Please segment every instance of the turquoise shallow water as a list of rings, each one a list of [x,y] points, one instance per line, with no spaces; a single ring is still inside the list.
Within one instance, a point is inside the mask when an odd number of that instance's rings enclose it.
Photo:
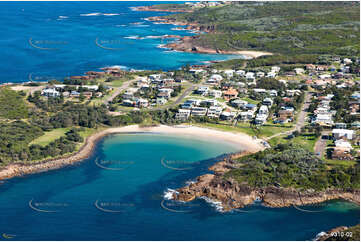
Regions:
[[[322,211],[318,213],[307,213],[291,208],[272,209],[264,207],[257,203],[240,212],[235,211],[226,213],[218,212],[215,206],[201,199],[188,203],[176,203],[164,200],[164,194],[169,188],[173,189],[183,186],[197,176],[208,172],[207,168],[217,160],[212,157],[221,157],[223,153],[235,152],[242,149],[231,144],[221,143],[216,140],[198,140],[180,136],[178,137],[156,134],[128,134],[109,136],[99,143],[92,157],[76,165],[55,171],[7,180],[0,187],[0,232],[13,235],[15,240],[305,240],[313,238],[318,233],[340,225],[353,225],[359,223],[359,207],[349,203],[337,201],[325,203],[318,206],[309,206],[304,209]],[[161,164],[162,157],[166,165],[184,170],[170,169]]]

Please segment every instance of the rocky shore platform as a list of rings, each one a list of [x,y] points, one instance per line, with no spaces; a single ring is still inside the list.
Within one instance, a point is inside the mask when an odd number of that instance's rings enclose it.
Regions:
[[[360,194],[359,190],[327,189],[323,191],[316,191],[312,189],[304,190],[300,190],[293,188],[284,188],[273,186],[262,188],[255,188],[251,187],[245,183],[241,184],[231,178],[226,178],[222,175],[236,166],[232,163],[232,159],[249,154],[247,153],[241,153],[237,156],[229,157],[224,160],[213,165],[210,169],[215,174],[206,174],[198,177],[196,181],[182,188],[178,189],[173,194],[173,199],[187,202],[202,197],[207,197],[212,200],[217,202],[221,202],[224,211],[231,210],[237,208],[242,208],[248,205],[252,204],[256,201],[261,201],[265,206],[272,207],[288,207],[293,206],[298,209],[303,210],[297,206],[316,204],[331,200],[343,199],[360,205]]]

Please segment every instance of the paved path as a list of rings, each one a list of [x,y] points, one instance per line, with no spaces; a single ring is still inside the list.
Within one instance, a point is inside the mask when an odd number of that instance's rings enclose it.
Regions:
[[[326,147],[327,147],[327,143],[329,132],[330,131],[323,131],[322,130],[321,135],[318,140],[317,140],[315,144],[314,151],[317,156],[317,157],[322,158]]]
[[[305,120],[307,117],[307,111],[309,107],[311,100],[312,95],[310,92],[306,92],[305,95],[305,99],[302,105],[301,110],[298,116],[297,122],[296,123],[295,128],[292,129],[288,131],[275,134],[266,138],[265,139],[265,140],[269,140],[275,137],[283,135],[288,135],[292,134],[296,130],[300,132],[302,127],[306,126],[305,125]]]
[[[108,104],[110,102],[123,91],[127,89],[130,85],[136,81],[136,79],[132,79],[132,80],[124,82],[122,85],[122,86],[114,88],[115,91],[111,94],[112,95],[103,100],[104,105],[105,104]]]

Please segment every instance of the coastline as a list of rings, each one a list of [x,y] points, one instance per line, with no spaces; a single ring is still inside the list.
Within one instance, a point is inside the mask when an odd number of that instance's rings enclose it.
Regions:
[[[244,152],[230,156],[208,168],[215,174],[205,174],[197,177],[196,182],[181,188],[176,189],[171,196],[171,199],[188,202],[198,198],[206,197],[211,200],[221,205],[223,211],[229,211],[233,209],[239,209],[252,204],[256,201],[260,201],[264,206],[273,208],[290,207],[292,206],[300,211],[311,212],[317,212],[297,207],[308,205],[317,204],[328,201],[342,199],[360,206],[360,191],[349,189],[337,189],[331,188],[321,191],[316,191],[312,189],[305,190],[301,190],[293,188],[282,188],[274,186],[270,186],[262,188],[255,188],[245,184],[240,184],[232,178],[226,178],[222,175],[234,168],[232,159],[251,154],[248,152]]]
[[[238,55],[242,55],[248,58],[257,58],[263,56],[269,55],[273,55],[273,53],[264,51],[244,50],[222,50],[218,49],[206,48],[195,44],[191,41],[199,37],[199,35],[195,36],[186,36],[179,38],[177,42],[170,43],[164,46],[165,47],[175,51],[186,52],[190,53],[211,54],[219,54]],[[204,32],[209,33],[213,31],[211,28],[202,26],[195,22],[190,22],[178,21],[162,16],[156,16],[145,19],[152,22],[155,24],[169,24],[173,25],[186,26],[183,30],[195,31],[193,32],[199,33]],[[150,10],[141,10],[144,11],[152,11]]]
[[[238,133],[233,133],[204,128],[189,126],[183,126],[185,125],[171,127],[163,125],[151,127],[141,127],[138,125],[127,126],[114,128],[109,128],[94,134],[88,137],[85,142],[77,152],[58,158],[52,158],[36,163],[18,163],[10,164],[0,169],[0,180],[31,174],[38,173],[61,168],[65,166],[74,164],[90,157],[93,152],[95,147],[99,141],[106,136],[113,134],[130,133],[159,133],[164,134],[189,136],[193,138],[209,139],[210,138],[238,145],[249,152],[256,152],[264,148],[259,142],[246,134]]]

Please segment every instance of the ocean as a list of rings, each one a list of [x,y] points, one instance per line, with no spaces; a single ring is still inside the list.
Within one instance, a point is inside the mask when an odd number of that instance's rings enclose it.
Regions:
[[[99,144],[91,157],[75,165],[61,169],[7,180],[0,185],[0,234],[13,240],[310,240],[320,232],[342,225],[350,226],[359,223],[359,207],[350,203],[339,201],[333,201],[314,206],[301,207],[305,209],[318,212],[303,212],[294,208],[267,208],[257,202],[239,211],[221,212],[219,204],[201,199],[197,199],[189,203],[174,202],[167,199],[171,190],[184,186],[202,174],[209,173],[208,168],[225,154],[243,150],[233,144],[214,140],[199,140],[189,137],[154,134],[123,134],[105,137]]]
[[[187,53],[170,51],[159,47],[175,39],[161,39],[160,36],[169,35],[177,35],[186,36],[195,34],[184,30],[175,30],[178,26],[167,24],[155,24],[144,19],[153,16],[158,16],[172,14],[163,12],[145,12],[133,11],[132,7],[156,4],[149,1],[147,2],[28,2],[0,2],[0,45],[1,53],[0,57],[1,65],[0,83],[11,82],[44,81],[53,79],[62,80],[66,77],[74,75],[80,75],[89,70],[98,70],[103,67],[116,65],[126,69],[148,70],[152,69],[161,70],[170,70],[177,69],[187,64],[201,64],[205,61],[216,60],[223,60],[243,56]]]

